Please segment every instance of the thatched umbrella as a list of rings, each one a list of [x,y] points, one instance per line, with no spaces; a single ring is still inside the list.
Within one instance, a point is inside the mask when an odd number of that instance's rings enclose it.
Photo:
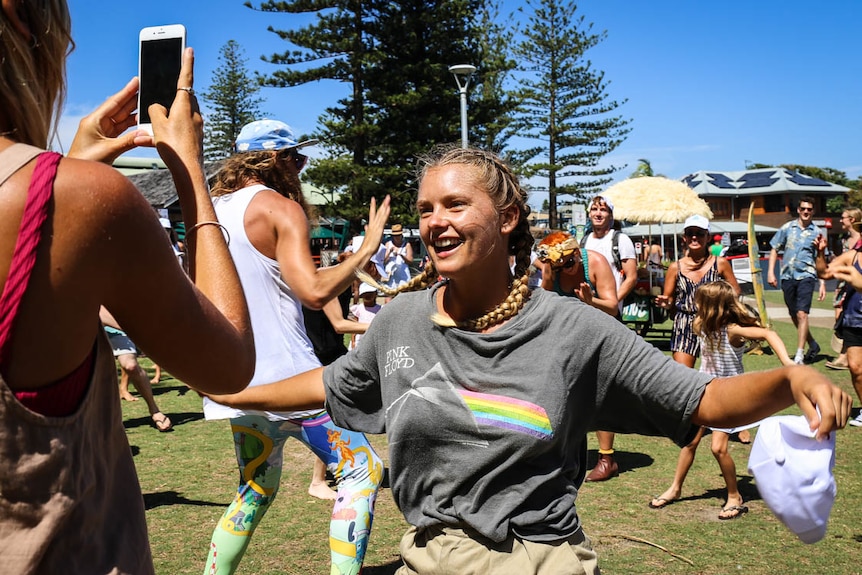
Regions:
[[[626,179],[608,188],[602,195],[610,200],[614,206],[614,218],[618,220],[626,220],[649,224],[656,223],[678,223],[693,215],[701,215],[709,219],[713,219],[713,214],[707,203],[683,182],[662,177],[645,176]],[[674,236],[676,248],[676,231]]]

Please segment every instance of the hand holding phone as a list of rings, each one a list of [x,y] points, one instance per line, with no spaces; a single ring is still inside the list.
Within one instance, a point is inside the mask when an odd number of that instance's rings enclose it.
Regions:
[[[148,27],[140,30],[139,41],[139,73],[140,85],[138,97],[138,127],[152,134],[152,124],[149,114],[149,107],[156,102],[169,109],[176,95],[182,62],[183,53],[186,43],[186,29],[182,24]]]

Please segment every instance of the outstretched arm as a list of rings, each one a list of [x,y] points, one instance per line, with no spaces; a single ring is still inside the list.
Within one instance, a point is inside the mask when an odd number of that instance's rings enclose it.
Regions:
[[[736,338],[755,341],[765,340],[774,351],[783,365],[788,366],[795,365],[794,361],[788,355],[785,345],[778,334],[774,331],[767,328],[756,326],[743,327],[735,324],[728,327],[728,335],[732,341]]]
[[[205,394],[212,399],[221,404],[241,409],[252,409],[266,411],[290,411],[321,408],[324,404],[325,394],[322,375],[325,368],[321,367],[274,383],[247,388],[239,393],[228,395],[221,395]]]
[[[347,319],[343,317],[341,307],[338,299],[333,299],[323,306],[323,311],[335,331],[340,334],[364,334],[370,324],[361,322],[353,321]]]
[[[728,378],[716,378],[707,386],[692,420],[695,424],[713,427],[734,427],[760,420],[796,403],[808,420],[812,430],[817,430],[817,439],[824,439],[830,432],[845,426],[852,406],[852,397],[831,383],[825,376],[809,366],[786,366],[766,371],[752,372]]]

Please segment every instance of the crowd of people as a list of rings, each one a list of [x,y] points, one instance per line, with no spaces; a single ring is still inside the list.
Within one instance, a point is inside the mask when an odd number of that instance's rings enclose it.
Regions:
[[[613,230],[613,203],[598,195],[590,204],[591,234],[582,242],[564,233],[536,245],[529,226],[527,194],[511,167],[499,155],[473,148],[440,146],[418,161],[416,206],[426,258],[420,274],[410,276],[413,249],[397,223],[384,243],[390,198],[370,202],[364,233],[337,265],[317,268],[310,250],[308,217],[299,178],[313,140],[299,141],[283,121],[259,120],[245,125],[210,191],[203,173],[202,120],[194,91],[194,51],[187,48],[171,108],[150,106],[153,134],[135,129],[136,78],[84,119],[66,157],[46,150],[65,87],[65,57],[73,40],[65,1],[13,0],[0,6],[0,201],[0,528],[0,562],[8,572],[154,573],[142,497],[125,431],[114,356],[137,355],[138,345],[160,366],[202,395],[205,418],[228,421],[239,474],[236,494],[216,523],[203,572],[234,573],[280,487],[285,442],[292,437],[307,445],[319,462],[311,487],[328,470],[337,487],[328,533],[332,574],[360,573],[385,468],[364,433],[387,435],[390,489],[410,528],[401,540],[401,574],[552,572],[598,573],[598,557],[582,525],[576,499],[584,481],[604,481],[620,473],[613,452],[614,433],[665,436],[691,453],[708,427],[728,491],[719,518],[736,518],[746,512],[726,449],[728,434],[796,403],[819,439],[845,426],[853,400],[813,368],[794,364],[749,374],[742,369],[740,351],[746,341],[765,339],[791,364],[778,339],[735,303],[739,288],[725,259],[708,252],[709,222],[699,217],[686,222],[683,255],[669,267],[660,303],[676,311],[671,359],[620,322],[620,306],[635,284],[637,261],[631,240]],[[135,146],[155,146],[174,178],[186,231],[182,260],[141,194],[108,164]],[[843,333],[853,384],[862,392],[862,271],[855,247],[827,266],[822,236],[810,237],[810,211],[800,204],[800,230],[816,274],[848,282]],[[802,349],[807,280],[793,274],[785,298],[794,306]],[[776,249],[804,251],[795,229],[772,240]],[[160,431],[172,425],[142,388],[138,386]],[[543,288],[530,289],[534,248],[543,268]],[[598,431],[599,458],[589,470],[587,434]],[[123,369],[141,387],[147,374],[130,362]],[[678,499],[681,478],[651,507]],[[361,335],[346,352],[343,334]]]

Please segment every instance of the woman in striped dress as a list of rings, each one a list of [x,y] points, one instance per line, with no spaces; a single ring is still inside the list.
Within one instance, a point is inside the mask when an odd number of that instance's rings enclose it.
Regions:
[[[671,341],[671,348],[674,360],[689,367],[694,367],[699,351],[698,340],[692,328],[696,310],[694,295],[699,286],[721,278],[725,279],[732,287],[735,294],[739,294],[740,290],[731,266],[727,259],[710,255],[707,242],[709,231],[709,221],[702,216],[694,215],[685,220],[683,240],[686,255],[670,265],[666,275],[663,295],[657,296],[656,301],[658,305],[667,309],[674,308],[674,323]]]
[[[747,342],[766,340],[784,365],[793,365],[781,338],[773,331],[761,325],[759,319],[751,315],[738,303],[736,291],[729,282],[720,280],[704,284],[695,292],[694,301],[697,312],[692,325],[702,353],[700,371],[719,377],[730,377],[744,373],[742,358]],[[741,428],[727,429],[712,428],[711,450],[718,463],[727,488],[727,499],[718,516],[722,521],[737,518],[748,510],[738,489],[735,464],[728,450],[729,436]],[[706,429],[702,426],[694,440],[681,451],[672,485],[660,496],[652,500],[649,505],[653,508],[661,508],[679,498],[683,482],[693,462],[696,449]]]

